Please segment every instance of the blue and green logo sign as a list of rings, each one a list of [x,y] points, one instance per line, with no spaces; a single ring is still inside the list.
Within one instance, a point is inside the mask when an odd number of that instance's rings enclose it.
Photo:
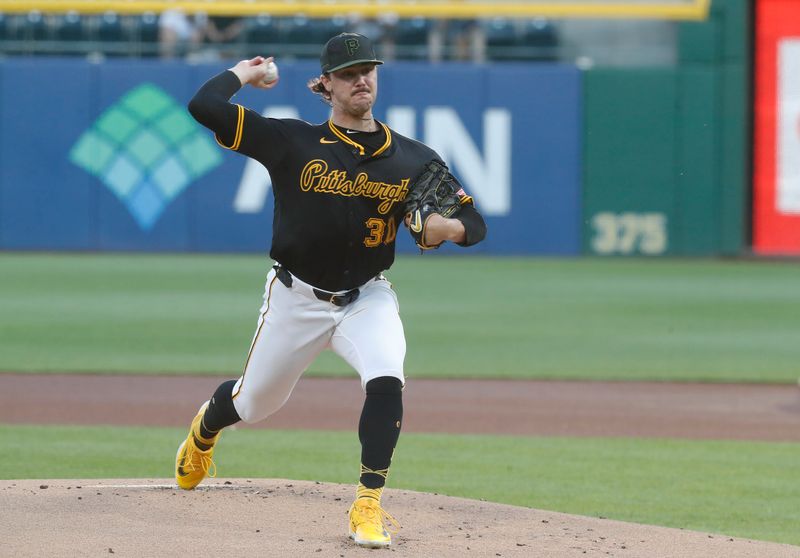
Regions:
[[[171,96],[155,85],[146,83],[134,88],[97,118],[90,129],[86,130],[74,145],[69,155],[72,162],[97,178],[125,205],[142,230],[150,230],[158,220],[165,208],[191,184],[221,163],[222,155],[208,135]]]

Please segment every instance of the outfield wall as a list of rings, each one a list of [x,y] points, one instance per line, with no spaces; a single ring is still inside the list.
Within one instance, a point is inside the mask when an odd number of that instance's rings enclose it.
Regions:
[[[583,243],[585,252],[601,255],[737,255],[748,240],[749,185],[748,172],[748,99],[749,59],[747,6],[745,0],[714,0],[710,20],[700,23],[680,23],[678,30],[679,63],[673,67],[651,68],[601,68],[585,72],[585,138],[583,202]]]
[[[739,254],[748,241],[750,204],[748,188],[748,17],[745,0],[714,0],[708,21],[679,23],[679,63],[674,67],[579,70],[569,65],[512,63],[484,65],[397,63],[382,66],[377,117],[401,133],[433,146],[461,179],[489,223],[489,236],[473,251],[498,254],[695,255]],[[101,63],[40,57],[33,59],[8,58],[0,63],[0,250],[87,250],[263,252],[270,246],[273,206],[268,175],[260,165],[216,146],[211,135],[188,116],[185,105],[203,81],[230,64],[190,65],[180,61],[117,59]],[[270,116],[325,121],[329,108],[308,92],[304,83],[319,71],[316,62],[281,63],[282,83],[269,93],[245,87],[235,101]],[[415,250],[407,234],[399,234],[400,251]]]
[[[184,107],[201,83],[223,67],[136,60],[91,64],[80,60],[10,59],[0,64],[0,154],[0,247],[11,249],[234,251],[266,251],[271,240],[272,198],[265,169],[235,153],[219,149],[210,133],[189,118]],[[441,67],[398,63],[381,69],[379,119],[387,121],[396,131],[428,142],[451,165],[487,219],[492,234],[478,250],[499,253],[578,254],[580,247],[581,129],[581,82],[578,70],[564,66],[502,65],[475,69],[466,65]],[[326,120],[329,109],[305,88],[305,82],[319,70],[315,63],[287,63],[281,65],[282,83],[269,93],[245,87],[234,100],[267,115],[297,117],[316,123]],[[406,235],[400,235],[404,251],[413,249]]]

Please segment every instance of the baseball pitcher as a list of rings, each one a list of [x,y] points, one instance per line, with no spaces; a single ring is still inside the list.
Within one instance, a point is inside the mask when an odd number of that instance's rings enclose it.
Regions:
[[[378,94],[378,60],[370,38],[346,32],[330,39],[321,52],[321,75],[308,83],[309,89],[332,107],[329,121],[316,125],[299,120],[266,118],[229,100],[244,85],[269,90],[280,82],[273,59],[258,57],[240,62],[206,82],[189,103],[189,111],[197,121],[212,130],[219,145],[260,161],[270,174],[274,196],[273,238],[270,253],[275,265],[267,275],[263,303],[241,378],[224,382],[200,409],[176,455],[176,483],[188,491],[216,472],[211,456],[222,429],[241,421],[253,423],[271,416],[285,403],[301,375],[323,349],[331,349],[349,363],[360,376],[365,398],[358,429],[361,446],[361,470],[355,498],[349,512],[349,534],[357,545],[374,548],[389,546],[397,523],[380,507],[381,496],[402,424],[405,344],[397,297],[384,273],[394,262],[396,234],[403,223],[423,251],[435,248],[447,241],[470,247],[485,238],[486,226],[472,201],[432,148],[398,134],[373,117],[372,110]]]

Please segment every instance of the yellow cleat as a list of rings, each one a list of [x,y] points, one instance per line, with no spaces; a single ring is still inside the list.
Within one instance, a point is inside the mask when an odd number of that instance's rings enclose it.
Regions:
[[[176,462],[175,475],[178,486],[186,491],[194,488],[207,476],[216,477],[216,467],[212,459],[215,443],[219,437],[219,433],[211,440],[200,439],[212,446],[206,450],[199,449],[195,441],[195,432],[199,438],[199,426],[209,402],[207,401],[201,407],[192,422],[188,436],[179,447],[176,456]]]
[[[350,538],[359,546],[369,548],[384,548],[390,546],[391,542],[390,531],[396,534],[399,525],[395,519],[380,507],[380,503],[372,498],[362,497],[356,499],[349,510],[349,524]]]

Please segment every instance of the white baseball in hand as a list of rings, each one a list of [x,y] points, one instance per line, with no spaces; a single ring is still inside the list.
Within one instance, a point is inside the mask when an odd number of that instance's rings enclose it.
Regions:
[[[278,68],[276,64],[272,61],[267,63],[265,75],[262,80],[264,84],[269,84],[277,80],[279,75]]]

